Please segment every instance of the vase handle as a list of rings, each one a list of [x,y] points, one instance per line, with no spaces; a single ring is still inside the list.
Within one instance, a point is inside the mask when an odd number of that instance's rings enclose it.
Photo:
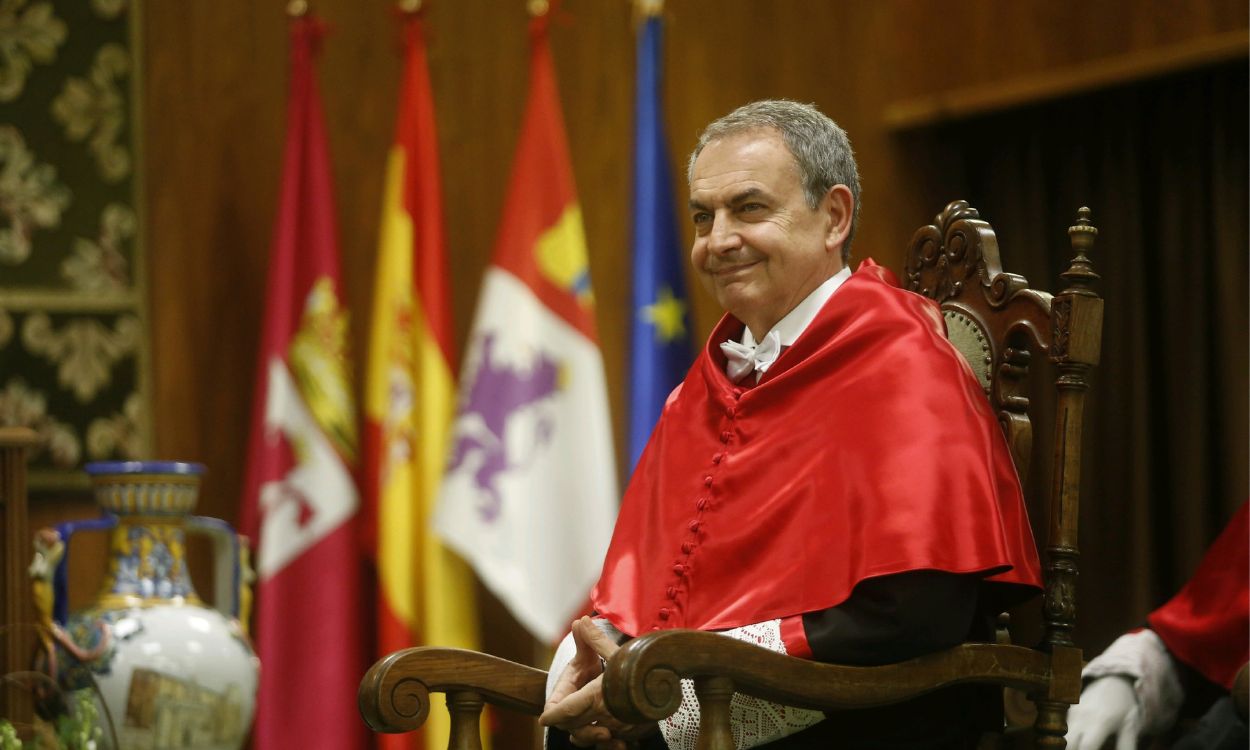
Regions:
[[[239,621],[245,632],[248,630],[252,596],[251,585],[255,575],[250,564],[250,545],[247,538],[239,534],[226,522],[216,518],[200,516],[187,516],[186,528],[188,532],[209,536],[213,544],[214,570],[214,587],[213,606],[224,614]]]
[[[64,625],[68,617],[68,566],[70,554],[70,539],[77,531],[107,531],[117,526],[118,518],[107,514],[97,518],[64,522],[36,532],[34,544],[35,554],[29,570],[37,610],[41,621],[47,618],[46,607],[51,606],[51,620],[58,625]]]

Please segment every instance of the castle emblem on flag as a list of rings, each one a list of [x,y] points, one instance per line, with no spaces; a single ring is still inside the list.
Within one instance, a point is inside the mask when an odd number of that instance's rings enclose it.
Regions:
[[[351,379],[347,353],[348,315],[339,303],[333,279],[324,275],[317,278],[307,295],[299,326],[290,344],[289,353],[290,368],[302,396],[316,422],[339,451],[348,459],[354,459],[357,445],[356,414],[351,389]]]
[[[503,504],[498,483],[503,472],[525,468],[540,451],[550,444],[555,428],[555,419],[548,413],[526,409],[556,395],[561,389],[565,368],[556,359],[540,351],[527,368],[517,368],[497,355],[495,333],[489,332],[482,336],[480,346],[480,363],[456,417],[454,442],[448,463],[447,473],[471,472],[474,486],[482,493],[477,508],[482,521],[489,523],[496,519]]]

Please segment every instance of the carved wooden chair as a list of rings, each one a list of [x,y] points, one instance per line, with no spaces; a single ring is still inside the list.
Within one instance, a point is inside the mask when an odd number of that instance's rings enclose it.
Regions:
[[[983,683],[1025,692],[1037,707],[1032,737],[1037,748],[1064,748],[1067,707],[1079,699],[1082,653],[1073,643],[1083,408],[1090,370],[1099,362],[1103,303],[1092,288],[1097,278],[1087,257],[1097,233],[1083,207],[1069,232],[1073,258],[1062,276],[1066,287],[1056,296],[1030,289],[1024,277],[1002,272],[995,233],[965,201],[948,204],[934,224],[918,229],[907,250],[904,285],[940,303],[951,340],[972,366],[1001,422],[1022,480],[1028,475],[1033,436],[1026,393],[1030,358],[1047,356],[1055,365],[1054,465],[1049,491],[1048,533],[1035,535],[1045,540],[1043,634],[1038,646],[1012,645],[1001,627],[995,643],[969,643],[887,667],[853,667],[820,663],[786,656],[707,632],[672,630],[650,633],[628,642],[608,661],[604,684],[607,707],[623,722],[638,724],[664,719],[680,707],[680,679],[693,679],[701,706],[700,749],[731,749],[730,700],[735,691],[794,706],[829,711],[860,709],[898,703],[953,684]],[[446,692],[452,717],[452,749],[479,748],[478,717],[484,702],[537,715],[542,711],[546,672],[472,652],[423,646],[394,653],[374,664],[360,684],[359,703],[367,723],[377,731],[400,732],[417,728],[428,714],[430,691]]]

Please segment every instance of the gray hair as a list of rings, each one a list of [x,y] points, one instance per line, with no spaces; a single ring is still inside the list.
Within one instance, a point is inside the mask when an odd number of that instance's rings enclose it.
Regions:
[[[807,204],[815,210],[833,185],[842,184],[849,188],[854,200],[851,226],[842,247],[842,262],[849,262],[851,242],[858,224],[860,208],[860,184],[857,166],[847,134],[835,122],[811,105],[788,100],[763,100],[744,105],[714,121],[705,128],[689,158],[687,174],[688,182],[693,180],[695,160],[709,143],[756,129],[771,129],[778,133],[795,160]]]

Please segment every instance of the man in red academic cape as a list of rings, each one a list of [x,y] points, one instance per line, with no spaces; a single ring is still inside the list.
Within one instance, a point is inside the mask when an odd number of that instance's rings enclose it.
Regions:
[[[545,723],[570,733],[573,744],[617,743],[631,732],[602,710],[600,663],[625,638],[666,627],[712,630],[787,654],[846,664],[886,664],[946,648],[986,631],[987,615],[1035,592],[1041,581],[1036,551],[1005,439],[971,370],[945,338],[942,318],[934,303],[897,287],[889,273],[867,260],[852,274],[847,264],[859,203],[858,171],[845,132],[815,108],[785,100],[748,104],[707,126],[692,155],[689,169],[690,213],[696,234],[690,258],[703,283],[727,311],[683,383],[672,394],[629,485],[593,601],[597,620],[579,619],[553,665]],[[815,747],[963,748],[980,730],[966,694],[959,689],[911,701],[902,712],[877,709],[870,719],[825,714],[734,696],[736,746]],[[690,689],[681,708],[645,741],[656,747],[695,747],[699,709]]]
[[[1174,750],[1244,750],[1249,738],[1244,705],[1238,710],[1233,703],[1238,691],[1244,697],[1247,663],[1250,659],[1250,504],[1243,504],[1220,536],[1207,551],[1190,581],[1170,600],[1147,617],[1147,627],[1124,634],[1084,668],[1083,677],[1086,681],[1079,704],[1069,710],[1067,739],[1070,750],[1100,750],[1111,735],[1117,736],[1116,750],[1136,749],[1140,737],[1166,734],[1188,708],[1203,715],[1196,725],[1170,745]],[[1239,679],[1244,682],[1239,689],[1233,685]]]

